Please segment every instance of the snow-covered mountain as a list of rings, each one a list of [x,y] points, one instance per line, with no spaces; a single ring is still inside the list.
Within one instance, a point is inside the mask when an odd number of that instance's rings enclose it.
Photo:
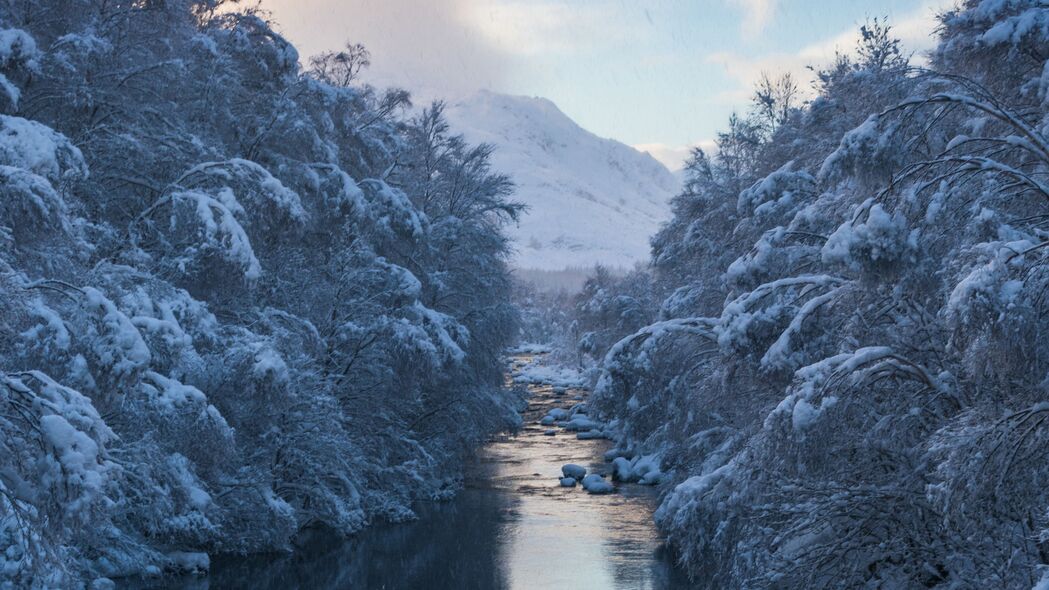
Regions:
[[[587,267],[597,264],[625,267],[648,258],[648,239],[669,216],[669,200],[679,186],[679,181],[654,157],[614,140],[601,138],[580,127],[547,99],[505,95],[484,91],[448,105],[447,116],[454,129],[471,141],[491,143],[498,147],[492,161],[495,169],[511,175],[517,187],[516,199],[530,207],[518,226],[510,230],[518,248],[513,263],[520,268],[555,270],[571,267]]]

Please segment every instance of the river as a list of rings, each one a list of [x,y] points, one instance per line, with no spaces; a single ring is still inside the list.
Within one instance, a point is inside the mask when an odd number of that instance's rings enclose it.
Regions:
[[[560,488],[558,479],[563,463],[578,463],[592,472],[610,473],[602,457],[611,444],[603,440],[577,440],[573,433],[559,431],[552,437],[537,422],[552,407],[566,408],[585,399],[586,391],[574,389],[558,396],[550,385],[529,385],[530,396],[521,431],[492,440],[467,468],[463,491],[450,501],[421,506],[419,520],[410,523],[374,526],[347,540],[319,532],[305,533],[291,554],[214,558],[209,577],[179,580],[174,587],[198,590],[222,588],[278,589],[297,588],[322,589],[348,588],[497,589],[571,588],[576,589],[674,589],[691,587],[685,577],[673,564],[651,520],[657,501],[657,490],[635,484],[618,484],[614,495],[591,495],[579,487]],[[531,359],[521,355],[513,360],[519,364]]]

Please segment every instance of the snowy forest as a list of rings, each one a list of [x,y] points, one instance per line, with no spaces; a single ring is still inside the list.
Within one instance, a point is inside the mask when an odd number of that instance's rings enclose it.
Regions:
[[[518,214],[508,178],[488,169],[489,147],[468,145],[448,129],[438,103],[406,118],[407,93],[376,90],[353,81],[367,54],[351,49],[315,57],[304,70],[296,50],[255,13],[223,10],[223,1],[42,0],[0,2],[0,84],[4,113],[0,118],[0,299],[0,587],[74,587],[83,580],[157,572],[198,550],[251,552],[284,548],[297,530],[317,522],[350,534],[376,519],[410,519],[413,502],[451,494],[461,459],[490,432],[516,423],[511,393],[503,387],[501,351],[516,333],[502,226]]]
[[[1046,259],[1049,238],[1049,5],[1039,0],[970,0],[939,17],[939,44],[926,63],[915,63],[883,20],[867,21],[854,57],[845,54],[818,71],[817,97],[802,103],[791,77],[766,77],[755,91],[751,112],[730,119],[713,155],[695,151],[688,164],[685,189],[673,200],[673,219],[653,238],[651,267],[621,278],[601,273],[592,278],[563,324],[580,334],[579,350],[600,361],[592,404],[616,428],[618,448],[631,457],[657,456],[672,480],[654,517],[684,566],[716,587],[840,588],[1049,588],[1049,336]]]
[[[514,198],[513,170],[495,170],[492,145],[470,143],[446,122],[443,103],[414,104],[408,92],[363,83],[369,50],[352,42],[341,50],[303,57],[263,13],[228,0],[2,0],[0,12],[0,588],[110,588],[114,579],[207,569],[207,555],[290,551],[299,532],[320,526],[349,536],[377,523],[413,521],[420,504],[460,494],[464,467],[491,436],[521,428],[523,389],[506,383],[507,352],[522,342],[538,342],[593,390],[587,402],[543,421],[585,425],[578,438],[608,438],[612,479],[655,486],[655,526],[677,563],[697,586],[733,588],[1049,588],[1049,334],[1049,9],[1045,0],[967,0],[938,16],[937,48],[926,57],[910,53],[884,18],[865,21],[857,48],[818,68],[811,98],[789,74],[763,76],[747,110],[731,117],[712,151],[693,150],[669,220],[651,239],[651,260],[626,274],[597,269],[577,295],[540,293],[514,281],[508,230],[527,209]]]

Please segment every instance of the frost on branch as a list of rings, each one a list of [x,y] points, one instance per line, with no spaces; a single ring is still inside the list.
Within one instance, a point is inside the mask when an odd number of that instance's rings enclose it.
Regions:
[[[710,338],[665,337],[663,345],[647,346],[644,327],[604,358],[593,407],[616,426],[617,449],[658,454],[670,484],[656,520],[689,571],[714,587],[971,587],[975,582],[1028,588],[1044,582],[1047,533],[1045,445],[1049,431],[1045,399],[1049,363],[1046,255],[1049,250],[1049,150],[1046,82],[1049,9],[1039,0],[970,0],[940,15],[940,41],[926,68],[912,68],[890,28],[878,20],[861,27],[858,50],[818,72],[817,97],[761,134],[734,116],[714,158],[700,154],[690,162],[685,189],[674,201],[674,217],[653,241],[653,279],[665,297],[653,334],[672,323],[708,316]]]
[[[99,576],[151,575],[207,566],[207,552],[287,549],[299,529],[320,525],[350,534],[379,519],[411,519],[414,503],[452,494],[465,456],[494,430],[513,425],[515,399],[504,387],[499,353],[515,336],[517,314],[509,303],[508,241],[502,229],[521,207],[509,200],[510,181],[490,168],[491,149],[450,135],[438,110],[424,122],[409,117],[407,92],[332,84],[300,69],[298,52],[253,10],[213,10],[212,3],[68,3],[48,0],[0,6],[0,21],[24,28],[0,30],[0,297],[0,366],[6,372],[0,391],[0,587],[78,587]]]

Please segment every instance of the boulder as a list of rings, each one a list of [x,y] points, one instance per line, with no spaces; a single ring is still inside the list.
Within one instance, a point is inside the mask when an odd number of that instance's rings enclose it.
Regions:
[[[586,476],[587,470],[582,466],[574,464],[565,464],[562,468],[562,473],[564,477],[570,477],[581,481]]]

